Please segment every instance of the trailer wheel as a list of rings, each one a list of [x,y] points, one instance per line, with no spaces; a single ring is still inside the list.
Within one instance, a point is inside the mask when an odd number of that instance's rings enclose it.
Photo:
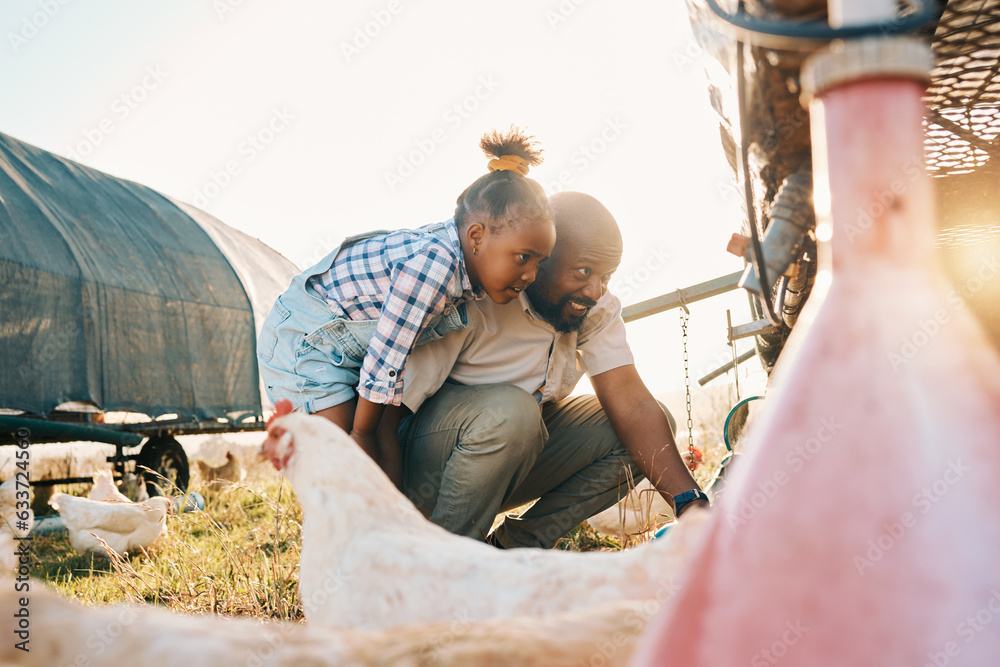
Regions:
[[[179,442],[169,435],[150,437],[142,447],[136,458],[136,473],[144,476],[147,493],[151,497],[168,492],[174,487],[182,492],[186,492],[189,481],[189,466],[187,456]]]

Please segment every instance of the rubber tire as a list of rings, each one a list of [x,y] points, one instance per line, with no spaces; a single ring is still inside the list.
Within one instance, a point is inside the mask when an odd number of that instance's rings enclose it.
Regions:
[[[167,478],[180,492],[186,492],[189,484],[190,472],[187,456],[179,442],[170,435],[150,437],[143,445],[136,459],[136,474],[143,474],[142,465],[157,474],[145,476],[152,478],[145,481],[147,493],[150,497],[162,495],[161,490],[164,483],[160,476]]]

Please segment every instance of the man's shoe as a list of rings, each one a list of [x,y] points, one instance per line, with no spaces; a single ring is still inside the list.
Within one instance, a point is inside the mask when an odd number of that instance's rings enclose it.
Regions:
[[[501,549],[506,549],[506,547],[500,543],[497,537],[497,531],[493,530],[485,539],[485,543],[496,548]]]

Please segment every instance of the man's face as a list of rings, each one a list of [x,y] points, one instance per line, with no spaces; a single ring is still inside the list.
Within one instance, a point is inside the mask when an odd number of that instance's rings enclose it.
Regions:
[[[580,330],[588,312],[607,291],[608,282],[620,263],[622,251],[620,239],[616,235],[592,233],[576,237],[561,235],[557,239],[555,248],[550,258],[539,266],[537,278],[526,291],[536,311],[559,332],[566,333]]]

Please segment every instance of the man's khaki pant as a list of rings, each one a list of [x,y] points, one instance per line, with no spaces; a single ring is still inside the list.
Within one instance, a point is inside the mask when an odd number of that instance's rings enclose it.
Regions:
[[[400,426],[400,441],[403,449],[404,491],[427,518],[454,533],[483,540],[489,532],[498,513],[538,500],[519,517],[506,517],[493,538],[506,547],[553,547],[557,540],[587,518],[613,505],[628,492],[628,467],[635,484],[643,478],[617,438],[596,396],[579,396],[539,406],[531,395],[516,386],[501,384],[473,386],[446,384]]]

